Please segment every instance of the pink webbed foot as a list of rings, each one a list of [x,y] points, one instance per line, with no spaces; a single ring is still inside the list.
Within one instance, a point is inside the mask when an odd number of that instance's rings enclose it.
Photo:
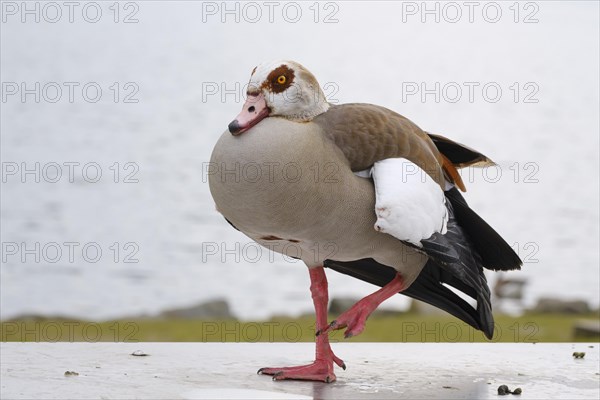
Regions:
[[[324,329],[318,332],[317,335],[326,334],[332,331],[347,328],[344,334],[345,339],[361,334],[365,327],[366,321],[371,313],[375,310],[376,306],[371,303],[368,299],[363,299],[357,303],[348,310],[341,314],[337,319],[333,321]]]
[[[316,360],[310,364],[299,366],[275,368],[262,368],[258,370],[258,374],[273,375],[273,380],[283,380],[288,379],[299,380],[322,381],[328,383],[332,382],[336,380],[336,376],[333,370],[333,361],[321,359],[322,360]]]
[[[273,375],[273,380],[283,380],[288,379],[301,380],[322,381],[328,383],[332,382],[336,380],[336,376],[333,371],[334,367],[334,363],[345,370],[346,366],[344,362],[333,353],[327,343],[318,339],[318,348],[326,354],[323,358],[319,358],[310,364],[300,366],[273,368],[261,368],[256,372],[259,374]]]
[[[345,332],[345,338],[347,338],[358,335],[364,330],[366,321],[372,312],[384,301],[393,295],[404,289],[404,281],[401,275],[397,274],[390,282],[374,293],[360,300],[349,309],[332,322],[324,329],[317,331],[317,336],[323,334],[327,334],[332,331],[347,328]]]

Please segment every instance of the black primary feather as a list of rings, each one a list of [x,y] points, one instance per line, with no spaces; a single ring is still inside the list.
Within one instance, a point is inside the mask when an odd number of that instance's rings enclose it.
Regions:
[[[470,208],[461,194],[455,187],[445,192],[446,197],[452,206],[456,220],[469,238],[478,254],[480,255],[482,264],[486,269],[502,271],[520,269],[522,262],[520,258],[506,241],[486,222]]]
[[[455,187],[445,192],[447,198],[452,204],[458,223],[469,237],[480,256],[484,267],[493,270],[509,270],[520,269],[522,262],[518,256],[510,246],[497,232],[469,207],[462,195]],[[487,156],[464,145],[439,135],[427,133],[439,151],[457,167],[461,168],[466,166],[480,164],[494,164]]]

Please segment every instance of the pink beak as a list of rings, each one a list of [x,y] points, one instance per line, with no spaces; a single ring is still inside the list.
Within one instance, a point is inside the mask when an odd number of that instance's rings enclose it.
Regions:
[[[248,130],[259,122],[264,118],[268,116],[271,110],[267,106],[263,93],[262,92],[257,95],[248,95],[247,99],[243,106],[242,110],[238,116],[228,125],[229,130],[232,135],[237,136]]]

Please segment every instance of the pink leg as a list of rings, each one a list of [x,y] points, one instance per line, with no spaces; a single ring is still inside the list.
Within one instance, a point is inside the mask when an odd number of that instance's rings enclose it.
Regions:
[[[316,339],[316,354],[315,361],[310,364],[301,366],[274,368],[261,368],[257,373],[262,374],[273,375],[273,380],[295,379],[301,380],[323,381],[328,383],[337,380],[333,370],[333,363],[344,369],[346,368],[344,362],[336,356],[331,349],[327,335],[318,335]],[[323,266],[309,269],[311,284],[310,288],[316,313],[316,328],[318,332],[327,326],[327,316],[328,294],[327,281]]]
[[[372,312],[384,301],[390,297],[403,290],[404,286],[404,281],[399,273],[390,282],[379,290],[364,298],[359,301],[348,310],[341,315],[324,329],[317,332],[317,337],[324,336],[331,331],[346,328],[345,334],[345,338],[347,338],[358,335],[364,330],[366,321]]]

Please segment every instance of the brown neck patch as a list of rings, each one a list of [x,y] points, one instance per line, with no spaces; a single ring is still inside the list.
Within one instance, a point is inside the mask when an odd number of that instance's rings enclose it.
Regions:
[[[289,88],[292,84],[294,80],[295,75],[293,70],[286,66],[283,64],[270,72],[266,80],[262,85],[267,87],[274,93],[280,93],[284,91]],[[281,84],[278,80],[280,76],[285,76],[285,82]]]

